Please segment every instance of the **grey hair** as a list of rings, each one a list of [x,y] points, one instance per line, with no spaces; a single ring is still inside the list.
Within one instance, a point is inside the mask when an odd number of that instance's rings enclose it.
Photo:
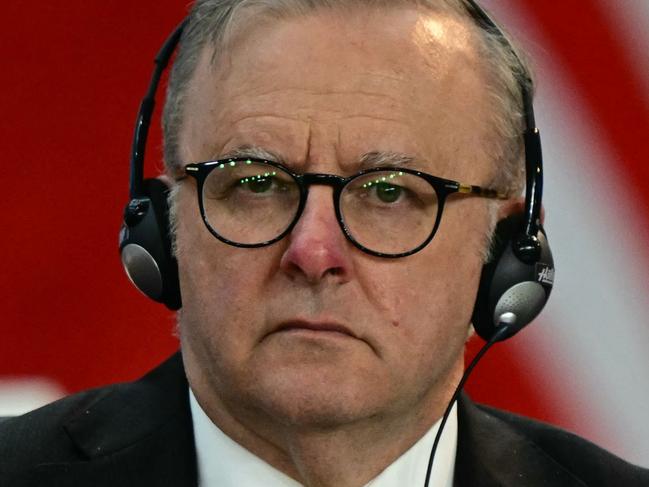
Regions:
[[[179,137],[183,121],[183,110],[188,87],[204,47],[208,45],[213,47],[215,53],[227,52],[227,44],[236,23],[245,21],[245,13],[263,14],[275,18],[285,18],[293,16],[303,16],[318,9],[339,9],[413,6],[433,10],[445,9],[464,17],[468,17],[471,8],[466,0],[196,0],[189,14],[189,22],[183,33],[177,56],[170,75],[163,115],[164,155],[167,171],[177,175],[182,166]],[[531,80],[530,70],[524,58],[514,52],[510,40],[480,27],[479,34],[483,42],[479,47],[481,57],[489,68],[486,92],[493,107],[493,119],[489,121],[497,142],[491,147],[488,155],[498,169],[491,184],[509,195],[519,195],[524,185],[523,145],[522,141],[523,121],[521,87],[520,80]]]

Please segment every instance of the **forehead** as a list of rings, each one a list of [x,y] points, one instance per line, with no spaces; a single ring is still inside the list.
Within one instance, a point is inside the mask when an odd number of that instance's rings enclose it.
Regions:
[[[212,48],[204,50],[188,91],[181,142],[181,155],[188,162],[210,159],[245,145],[263,147],[296,166],[321,165],[334,162],[343,168],[367,153],[375,151],[403,153],[449,171],[461,160],[475,160],[485,139],[486,102],[482,91],[483,77],[475,46],[474,31],[470,23],[451,14],[403,8],[349,12],[319,11],[306,16],[237,26],[225,53],[215,56]]]

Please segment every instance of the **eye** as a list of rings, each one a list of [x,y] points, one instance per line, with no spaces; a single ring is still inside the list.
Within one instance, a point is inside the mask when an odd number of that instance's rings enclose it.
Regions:
[[[373,175],[371,179],[364,179],[360,181],[362,189],[361,197],[368,199],[368,203],[373,202],[383,204],[390,204],[400,202],[405,199],[412,198],[411,191],[407,186],[408,182],[407,177],[403,177],[404,173],[394,173],[384,174],[380,173],[376,175]],[[405,184],[396,184],[397,181]]]
[[[296,185],[290,176],[277,168],[262,164],[233,161],[229,163],[223,163],[210,172],[204,183],[203,194],[204,198],[221,200],[235,198],[244,199],[273,197],[283,195],[292,191]]]
[[[277,184],[274,177],[269,175],[259,175],[240,179],[240,186],[244,186],[252,192],[257,194],[262,193],[266,193],[273,187],[274,182],[276,186]]]
[[[382,182],[374,185],[374,191],[379,200],[384,203],[393,203],[399,200],[402,194],[404,189],[400,186],[392,184]]]
[[[357,205],[370,211],[394,211],[398,210],[403,211],[426,207],[432,204],[436,204],[436,194],[433,187],[424,179],[418,175],[397,170],[398,171],[373,171],[356,177],[346,186],[342,196],[346,205]]]

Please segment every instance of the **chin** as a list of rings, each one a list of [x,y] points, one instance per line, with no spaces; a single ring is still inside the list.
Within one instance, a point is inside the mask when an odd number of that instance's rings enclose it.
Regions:
[[[258,408],[281,423],[298,427],[330,428],[352,423],[377,414],[380,409],[376,400],[381,396],[380,391],[371,391],[367,383],[341,370],[335,372],[323,370],[293,368],[289,370],[276,370],[271,374],[261,374],[257,376],[255,388],[248,391],[248,401],[256,403]]]

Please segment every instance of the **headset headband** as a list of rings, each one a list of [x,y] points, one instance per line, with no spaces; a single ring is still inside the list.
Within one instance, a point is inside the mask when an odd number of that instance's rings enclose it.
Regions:
[[[141,103],[136,121],[131,153],[129,194],[131,199],[137,199],[145,196],[144,183],[144,170],[145,152],[149,129],[153,112],[155,107],[155,97],[161,76],[168,64],[180,40],[183,30],[190,20],[186,18],[180,23],[166,40],[159,51],[154,60],[155,66],[148,89]]]

